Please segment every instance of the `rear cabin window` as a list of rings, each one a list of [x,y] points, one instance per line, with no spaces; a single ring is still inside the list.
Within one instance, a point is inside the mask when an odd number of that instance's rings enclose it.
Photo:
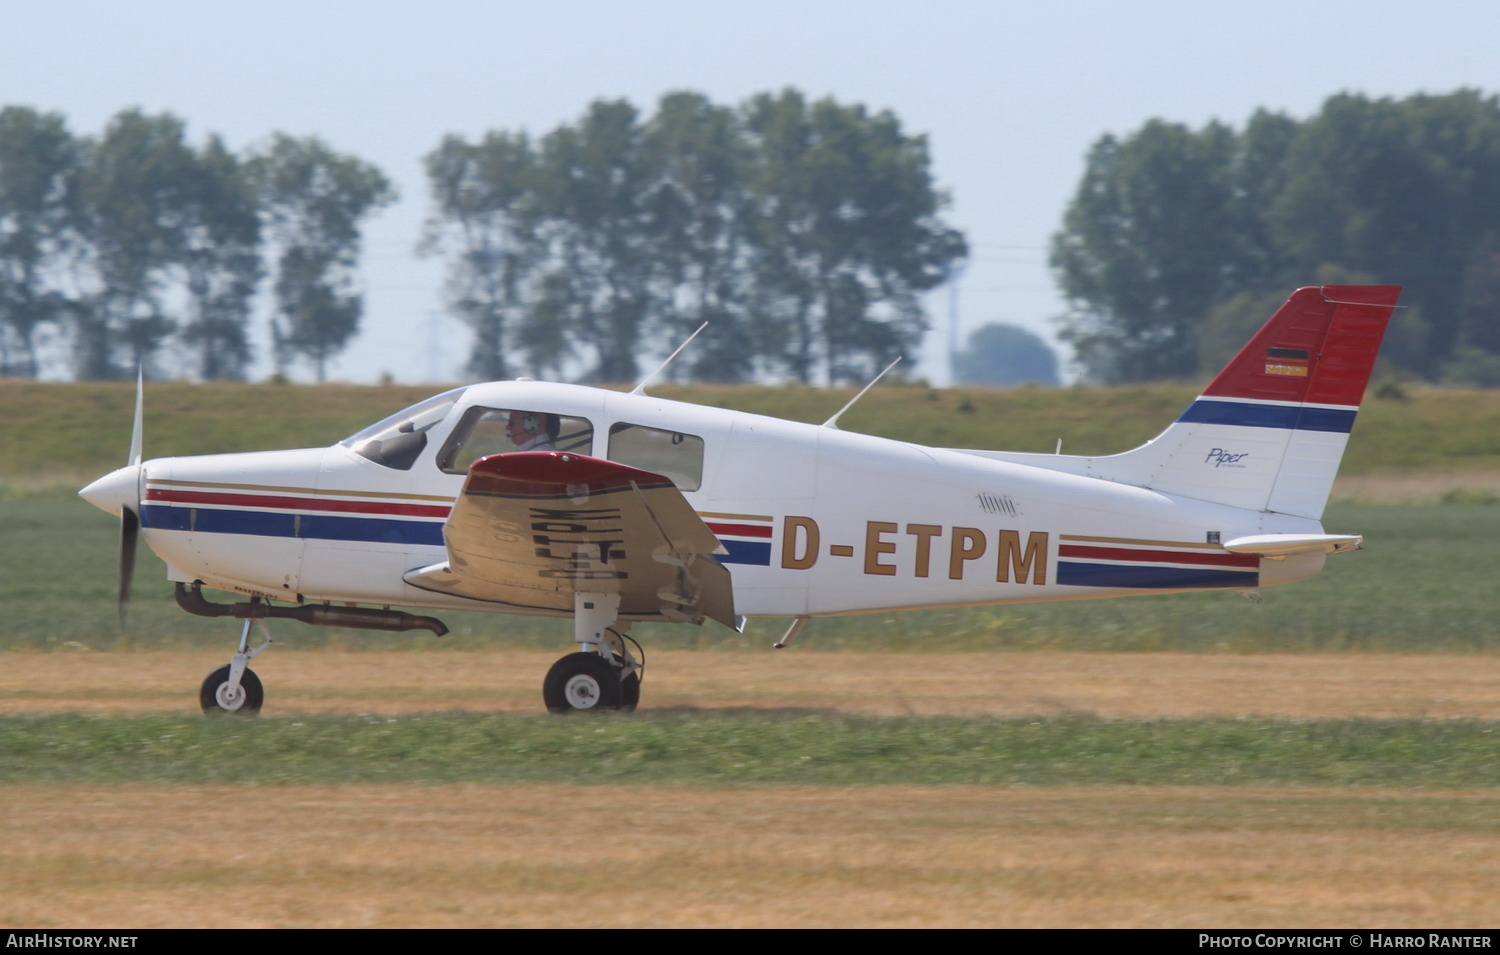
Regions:
[[[667,476],[682,491],[695,491],[701,486],[704,451],[704,440],[697,436],[620,422],[610,427],[608,456],[610,460]]]
[[[593,426],[587,419],[535,410],[475,407],[467,410],[438,456],[439,467],[446,473],[464,474],[477,459],[490,455],[520,451],[567,451],[590,456],[592,452]]]

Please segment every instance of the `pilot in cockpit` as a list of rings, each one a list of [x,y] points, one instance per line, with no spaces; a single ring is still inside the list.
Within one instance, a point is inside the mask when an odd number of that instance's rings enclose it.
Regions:
[[[517,451],[533,451],[544,452],[557,450],[555,445],[560,429],[560,422],[558,416],[552,414],[522,411],[510,411],[507,423],[507,432]]]

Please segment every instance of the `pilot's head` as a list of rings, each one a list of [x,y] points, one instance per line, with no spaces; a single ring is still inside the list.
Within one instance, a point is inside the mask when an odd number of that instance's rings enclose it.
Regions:
[[[548,440],[555,440],[559,430],[559,423],[556,415],[523,411],[511,411],[507,423],[507,432],[513,443],[519,447],[540,434],[544,434]]]

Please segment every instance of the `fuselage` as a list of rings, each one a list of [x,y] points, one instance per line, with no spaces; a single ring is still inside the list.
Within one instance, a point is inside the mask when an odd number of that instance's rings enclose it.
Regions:
[[[329,448],[158,459],[143,465],[141,516],[144,539],[169,567],[169,578],[291,601],[477,610],[497,609],[481,602],[412,587],[402,575],[444,559],[443,527],[473,454],[514,451],[520,411],[534,432],[553,421],[558,449],[626,463],[668,475],[725,547],[719,559],[731,570],[736,610],[746,616],[803,616],[907,608],[1092,598],[1205,589],[1254,589],[1304,578],[1322,567],[1321,553],[1276,560],[1226,553],[1218,543],[1253,533],[1317,533],[1318,521],[1233,507],[954,450],[934,448],[733,411],[573,385],[517,381],[475,385],[439,396]]]

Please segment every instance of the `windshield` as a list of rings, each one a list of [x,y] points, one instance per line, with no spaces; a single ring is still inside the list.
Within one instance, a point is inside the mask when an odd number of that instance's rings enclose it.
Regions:
[[[343,440],[339,443],[377,464],[401,470],[409,469],[427,443],[427,432],[442,422],[467,388],[460,387],[428,399],[384,419]]]

